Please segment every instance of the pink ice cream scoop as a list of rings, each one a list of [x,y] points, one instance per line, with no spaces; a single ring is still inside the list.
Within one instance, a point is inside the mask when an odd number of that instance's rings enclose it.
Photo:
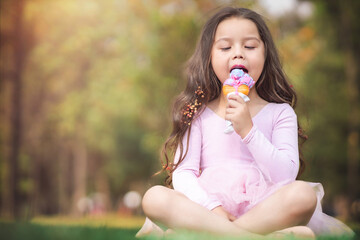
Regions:
[[[248,95],[251,87],[253,87],[254,83],[255,83],[251,76],[243,71],[242,69],[233,69],[230,74],[230,78],[225,81],[223,85],[223,92],[226,96],[230,93],[234,92],[237,93],[241,93],[245,95],[246,96]]]

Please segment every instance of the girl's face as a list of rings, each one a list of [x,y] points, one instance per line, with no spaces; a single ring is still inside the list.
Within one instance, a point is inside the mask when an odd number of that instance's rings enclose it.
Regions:
[[[218,25],[215,36],[211,54],[211,61],[213,69],[218,78],[222,83],[229,78],[229,75],[232,69],[237,68],[242,68],[256,81],[258,80],[262,72],[265,60],[265,51],[264,44],[261,39],[256,25],[250,20],[237,17],[233,17],[223,21]]]

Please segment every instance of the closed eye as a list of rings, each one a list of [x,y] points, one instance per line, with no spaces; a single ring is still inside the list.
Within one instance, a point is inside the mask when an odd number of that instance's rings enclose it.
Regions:
[[[231,47],[224,47],[226,48],[221,48],[222,51],[226,51],[231,49]]]
[[[249,46],[245,46],[246,49],[255,49],[255,47]]]

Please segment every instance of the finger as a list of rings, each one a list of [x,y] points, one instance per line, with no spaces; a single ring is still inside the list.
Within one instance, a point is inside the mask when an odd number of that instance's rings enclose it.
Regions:
[[[229,121],[233,121],[232,120],[233,116],[232,118],[233,114],[226,114],[225,116],[225,120]]]
[[[238,93],[233,93],[235,94],[231,94],[226,97],[229,99],[236,99],[240,97]]]
[[[229,108],[233,108],[240,107],[242,104],[243,106],[243,103],[239,101],[236,100],[232,100],[232,99],[228,101],[228,104]]]
[[[230,105],[228,100],[226,104],[226,109],[230,108]]]
[[[236,108],[227,108],[225,112],[225,115],[232,115],[236,114]]]
[[[225,114],[225,118],[224,116],[225,120],[233,122],[233,120],[237,119],[236,118],[236,114],[232,113],[227,113],[229,114]]]
[[[231,99],[232,100],[239,101],[243,98],[239,95],[237,94],[233,94],[231,95],[228,96],[229,101]]]
[[[239,95],[230,95],[228,99],[229,102],[231,100],[236,101],[243,104],[244,102],[245,104],[244,98]]]

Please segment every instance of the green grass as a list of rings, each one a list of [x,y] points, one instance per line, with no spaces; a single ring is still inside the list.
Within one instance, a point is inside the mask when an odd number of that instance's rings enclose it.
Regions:
[[[73,226],[47,226],[38,224],[30,223],[0,223],[0,239],[5,240],[73,240],[105,240],[109,239],[114,240],[133,240],[136,233],[138,229],[123,229],[119,228],[99,227]]]
[[[141,217],[130,217],[114,215],[108,215],[104,216],[79,218],[63,217],[39,217],[34,219],[29,222],[22,222],[0,221],[0,240],[87,240],[131,240],[136,239],[135,235],[141,226],[144,219]],[[162,238],[155,236],[146,236],[143,240],[157,240],[161,239],[172,240],[224,240],[245,239],[247,238],[235,238],[220,236],[216,236],[208,234],[184,231],[180,231],[175,234]],[[350,238],[344,237],[327,237],[323,236],[316,239],[321,240],[347,240]],[[357,234],[355,239],[359,239],[360,228],[358,224],[353,228]],[[285,236],[282,240],[294,240],[298,238],[292,236]]]
[[[7,240],[85,240],[133,240],[138,228],[134,229],[117,228],[104,226],[102,227],[80,226],[66,226],[62,225],[58,226],[52,225],[45,225],[34,223],[25,222],[23,223],[12,223],[0,222],[0,239]],[[189,232],[179,232],[179,233],[163,238],[155,236],[149,236],[143,239],[146,240],[156,240],[160,239],[175,240],[224,240],[245,239],[247,238],[236,238]],[[343,237],[344,238],[335,237],[319,237],[320,240],[346,240],[349,238]],[[292,236],[288,236],[283,240],[294,240],[298,238]]]
[[[68,226],[79,226],[98,227],[102,227],[107,226],[105,227],[124,228],[126,229],[131,228],[140,228],[143,224],[146,218],[142,216],[134,216],[122,215],[113,213],[109,213],[109,214],[89,216],[81,217],[61,216],[39,216],[32,219],[30,223],[36,223],[42,225],[50,225],[57,226],[61,225]]]

